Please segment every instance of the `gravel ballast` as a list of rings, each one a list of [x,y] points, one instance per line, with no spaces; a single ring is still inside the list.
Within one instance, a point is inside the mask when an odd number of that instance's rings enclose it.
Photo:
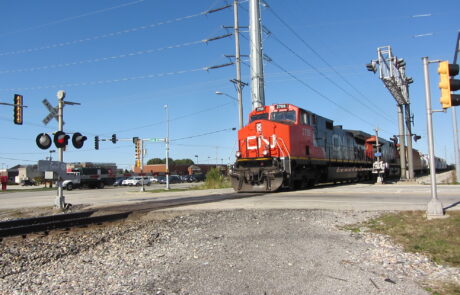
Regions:
[[[417,254],[407,254],[384,237],[365,233],[356,234],[337,228],[342,225],[360,222],[377,214],[372,212],[357,212],[314,210],[234,210],[198,212],[174,211],[154,212],[120,223],[66,232],[54,232],[46,236],[31,236],[26,239],[18,238],[1,241],[0,276],[0,294],[277,294],[430,294],[418,285],[427,279],[446,280],[460,280],[459,269],[440,267],[430,262],[427,258]]]

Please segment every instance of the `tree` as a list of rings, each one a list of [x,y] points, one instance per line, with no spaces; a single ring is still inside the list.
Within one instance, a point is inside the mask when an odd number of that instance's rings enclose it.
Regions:
[[[159,158],[154,158],[152,159],[151,159],[147,161],[147,165],[162,164],[166,163],[165,162],[164,158],[163,160]]]
[[[194,165],[194,164],[193,160],[189,159],[178,159],[173,162],[177,165],[186,165],[191,166],[189,165]]]

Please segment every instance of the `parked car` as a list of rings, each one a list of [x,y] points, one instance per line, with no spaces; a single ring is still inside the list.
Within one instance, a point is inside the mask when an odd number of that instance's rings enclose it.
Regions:
[[[116,179],[113,184],[115,186],[122,186],[122,182],[126,179],[124,177],[120,177]]]
[[[142,185],[142,180],[143,178],[144,185],[148,185],[148,187],[151,183],[150,179],[148,177],[144,177],[136,176],[137,177],[132,177],[127,179],[122,182],[122,185],[133,186],[138,186]]]
[[[169,183],[172,184],[176,183],[180,183],[182,182],[180,177],[177,175],[170,175],[169,178]],[[163,179],[162,177],[159,182],[159,183],[164,184],[166,184],[166,179],[165,175]]]

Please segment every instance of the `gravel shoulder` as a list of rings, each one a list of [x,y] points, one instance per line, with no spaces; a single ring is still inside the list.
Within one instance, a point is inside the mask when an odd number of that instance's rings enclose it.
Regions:
[[[158,211],[134,217],[125,222],[67,232],[54,232],[47,236],[37,235],[26,239],[18,238],[4,239],[0,245],[0,294],[429,294],[419,284],[429,279],[460,279],[459,269],[448,269],[437,266],[421,255],[404,253],[384,237],[363,233],[357,234],[338,229],[342,225],[360,222],[377,214],[373,212],[314,210],[231,210],[225,211]]]

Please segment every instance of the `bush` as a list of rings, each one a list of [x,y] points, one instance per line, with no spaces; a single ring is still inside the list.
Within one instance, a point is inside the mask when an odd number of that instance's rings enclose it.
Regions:
[[[219,170],[216,168],[212,168],[207,172],[205,182],[203,186],[207,189],[222,188],[226,188],[231,187],[229,179],[225,176],[221,174]]]

